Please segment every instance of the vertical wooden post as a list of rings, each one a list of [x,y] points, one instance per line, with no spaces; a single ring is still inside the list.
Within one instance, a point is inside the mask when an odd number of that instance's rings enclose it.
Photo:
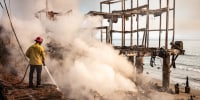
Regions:
[[[136,56],[136,60],[135,64],[137,71],[137,73],[143,73],[143,67],[144,57],[142,56],[138,56],[140,55]]]
[[[125,46],[125,15],[123,13],[122,18],[122,47]],[[126,10],[125,9],[125,0],[122,0],[122,11]]]
[[[137,14],[137,48],[139,45],[139,30],[138,32],[139,28],[139,14]],[[137,0],[137,9],[139,5],[139,0]]]
[[[148,11],[147,14],[147,21],[146,30],[147,28],[146,35],[147,35],[146,38],[146,46],[148,49],[149,45],[149,7],[150,3],[149,0],[146,2],[148,2],[147,11]]]
[[[113,35],[112,31],[113,27],[113,23],[112,21],[110,28],[110,41],[111,45],[113,41]],[[111,18],[111,20],[112,20],[112,19]]]
[[[124,15],[122,15],[122,28],[121,26],[122,31],[121,42],[122,40],[121,44],[122,42],[121,46],[124,46],[123,43],[124,45],[123,40],[123,36],[124,32],[123,29],[123,25],[124,21],[123,23],[124,19],[123,21],[124,17],[123,19]],[[123,10],[123,0],[121,2],[121,10]]]
[[[111,44],[112,44],[112,32],[113,20],[112,19],[114,18],[112,17],[109,22],[109,25],[107,33],[108,31],[108,35],[107,35],[109,40],[108,43]]]
[[[167,6],[166,19],[166,31],[165,44],[165,48],[167,51],[168,47],[168,38],[169,24],[169,0],[167,0]]]
[[[173,0],[173,34],[172,41],[174,44],[175,32],[175,3],[176,5],[175,0]]]
[[[167,90],[169,88],[170,80],[170,56],[167,51],[168,49],[168,29],[169,25],[168,27],[169,21],[169,0],[167,0],[167,7],[166,22],[166,34],[165,47],[165,51],[164,51],[166,55],[165,56],[164,58],[163,56],[163,77],[162,82],[163,88]]]
[[[170,55],[167,54],[167,56],[163,58],[163,71],[162,84],[164,89],[168,89],[169,88],[170,80]]]
[[[148,7],[147,5],[146,19],[146,29],[144,33],[143,38],[142,45],[144,45],[146,49],[147,47],[148,49],[149,43],[149,0],[147,2]]]
[[[161,13],[160,18],[159,31],[159,49],[161,46],[161,36],[162,30],[161,32],[162,24],[162,15]],[[160,0],[160,10],[162,7],[162,0]]]
[[[101,28],[101,42],[103,42],[103,32]],[[100,12],[102,12],[102,3],[100,3]],[[101,27],[103,24],[103,22],[101,22]]]
[[[110,2],[109,5],[109,14],[111,11],[110,6]]]
[[[112,37],[113,33],[112,35],[113,22],[113,17],[111,17],[109,24],[109,37],[110,35],[109,39],[110,39],[109,43],[112,44],[112,41],[113,37],[112,39],[113,35]],[[111,5],[110,7],[111,4],[109,2],[109,13],[111,13]]]
[[[131,15],[131,30],[130,41],[130,45],[132,48],[133,44],[133,22],[132,13]],[[133,7],[133,0],[131,0],[131,10]]]
[[[106,43],[109,44],[109,35],[108,37],[109,31],[108,33],[109,27],[106,27]]]
[[[126,18],[124,14],[124,30],[123,28],[124,32],[124,45],[125,47],[126,41],[125,42],[126,39],[125,31],[126,27],[126,19],[125,21]],[[124,9],[123,7],[124,12],[126,9],[126,0],[123,0],[123,4],[124,6],[123,5]]]

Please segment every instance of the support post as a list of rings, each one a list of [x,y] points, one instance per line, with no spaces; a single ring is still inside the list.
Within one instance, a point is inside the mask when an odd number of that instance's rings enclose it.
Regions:
[[[111,26],[108,26],[106,29],[106,42],[107,44],[111,44]],[[111,21],[110,23],[112,23]]]
[[[137,48],[139,45],[139,30],[138,32],[139,28],[139,14],[137,14]],[[139,0],[137,0],[137,9],[139,5]]]
[[[174,43],[175,33],[175,5],[176,3],[175,2],[177,1],[173,0],[173,32],[172,43]]]
[[[143,73],[143,67],[144,57],[142,56],[136,56],[136,60],[135,64],[137,71],[137,73]]]
[[[161,46],[161,36],[162,30],[161,32],[162,26],[161,27],[162,23],[162,14],[161,13],[160,18],[159,22],[160,20],[159,29],[159,49]],[[160,0],[160,6],[159,4],[161,10],[162,6],[162,1]]]
[[[133,18],[131,13],[131,30],[130,43],[131,48],[133,45]],[[131,10],[133,7],[133,0],[131,0]]]
[[[167,54],[166,57],[163,58],[163,71],[162,84],[163,87],[166,91],[169,87],[170,81],[170,55]]]
[[[123,13],[122,18],[122,47],[126,46],[125,45],[125,15]],[[126,10],[125,9],[125,0],[122,0],[122,11]]]
[[[111,13],[110,2],[109,4],[109,13]]]
[[[150,3],[149,0],[147,1],[148,3],[147,12],[148,10],[147,15],[147,20],[146,24],[147,22],[146,29],[147,29],[146,34],[147,35],[146,38],[146,46],[144,46],[148,48],[149,46],[149,7]]]
[[[106,41],[107,45],[109,42],[108,33],[109,35],[108,30],[108,26],[106,29]]]
[[[110,42],[109,40],[110,44],[112,44],[113,36],[112,37],[113,33],[112,35],[113,22],[113,17],[112,17],[109,22],[109,29],[108,30],[109,34],[110,38],[109,36]],[[111,13],[111,7],[109,2],[109,13]]]
[[[108,25],[107,30],[106,34],[108,35],[106,35],[107,39],[106,39],[108,44],[112,44],[112,29],[113,21],[111,20],[114,18],[109,19],[109,27]]]
[[[103,42],[103,32],[101,28],[101,42]],[[102,12],[102,3],[100,3],[100,12]],[[101,22],[101,27],[103,24],[103,22]]]
[[[169,0],[167,0],[167,6],[166,21],[166,34],[165,45],[165,49],[164,53],[165,51],[165,56],[163,58],[163,75],[162,84],[164,89],[167,90],[169,88],[170,80],[170,56],[167,51],[168,49],[168,34],[169,20]]]
[[[168,31],[169,25],[169,0],[167,0],[167,6],[166,19],[166,33],[165,46],[166,51],[168,48],[168,33],[169,29]]]
[[[110,35],[110,44],[114,43],[113,42],[113,35],[112,31],[113,27],[113,21],[111,21],[110,26],[110,31],[109,29]],[[112,18],[111,20],[113,20]]]

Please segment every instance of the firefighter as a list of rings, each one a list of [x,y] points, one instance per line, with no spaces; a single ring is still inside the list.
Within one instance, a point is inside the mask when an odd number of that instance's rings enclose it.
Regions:
[[[44,40],[40,37],[37,37],[35,40],[35,44],[34,44],[28,48],[27,52],[26,50],[26,55],[29,59],[30,68],[29,79],[29,88],[33,88],[34,87],[33,82],[33,74],[36,68],[37,76],[37,83],[36,87],[39,87],[41,84],[41,79],[42,65],[46,66],[45,65],[45,54],[44,49],[41,45],[43,41]]]

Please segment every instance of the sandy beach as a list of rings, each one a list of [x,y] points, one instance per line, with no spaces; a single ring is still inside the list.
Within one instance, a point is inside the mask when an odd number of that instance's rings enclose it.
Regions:
[[[173,84],[171,83],[169,88],[170,89],[165,92],[163,92],[162,85],[162,84],[161,80],[155,79],[149,79],[150,81],[145,85],[149,85],[149,86],[145,86],[143,87],[148,87],[150,86],[151,90],[150,88],[150,90],[148,89],[145,91],[152,91],[147,95],[149,95],[151,99],[148,100],[200,100],[200,90],[192,88],[190,88],[190,93],[185,93],[185,88],[184,86],[180,86],[179,89],[179,94],[176,94],[175,91],[175,84]]]

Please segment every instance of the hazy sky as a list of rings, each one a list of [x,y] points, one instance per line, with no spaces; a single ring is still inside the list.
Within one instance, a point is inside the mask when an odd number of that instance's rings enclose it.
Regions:
[[[185,30],[190,31],[200,31],[200,11],[197,10],[200,10],[200,0],[176,0],[176,30],[181,30],[181,31]],[[80,5],[81,4],[80,8],[82,12],[86,13],[87,12],[91,10],[95,11],[93,10],[99,11],[99,2],[102,0],[79,0],[81,1]],[[152,1],[154,1],[156,0],[152,0]],[[157,0],[158,2],[160,1],[158,0]],[[150,3],[151,1],[151,0],[150,0]],[[163,1],[165,0],[161,0]],[[169,0],[171,1],[173,0]]]
[[[196,31],[200,33],[200,11],[197,10],[200,10],[200,0],[176,0],[176,31]],[[103,0],[79,0],[80,2],[80,6],[79,6],[82,13],[84,14],[92,10],[93,11],[99,11],[99,2]],[[150,2],[154,2],[157,0],[150,0]],[[167,0],[161,0],[164,2]],[[139,0],[142,1],[147,1],[145,0]],[[12,0],[10,0],[11,2],[12,4]],[[157,3],[160,1],[158,0],[156,1],[158,1]],[[0,11],[2,12],[2,8]],[[0,0],[1,2],[3,1],[1,0]],[[136,2],[136,0],[133,1]],[[69,1],[71,0],[67,0]],[[171,1],[173,0],[169,0]]]

